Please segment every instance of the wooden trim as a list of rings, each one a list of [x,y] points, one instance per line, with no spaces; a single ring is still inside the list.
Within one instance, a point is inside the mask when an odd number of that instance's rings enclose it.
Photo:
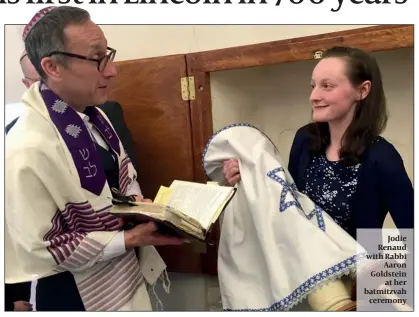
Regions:
[[[194,75],[196,94],[200,94],[197,99],[190,101],[192,135],[193,151],[195,167],[195,180],[201,182],[206,182],[207,180],[202,168],[202,156],[203,150],[209,138],[213,132],[211,98],[210,77],[209,73],[200,72],[195,74]]]
[[[208,51],[187,54],[189,76],[201,72],[208,72],[258,66],[313,59],[313,52],[320,50],[325,50],[335,45],[350,46],[356,47],[369,52],[388,50],[407,47],[413,47],[414,43],[414,25],[382,25],[376,26],[342,31],[298,38],[277,41]]]
[[[195,87],[197,93],[199,93],[199,98],[190,102],[190,111],[192,135],[193,159],[195,175],[195,181],[205,183],[207,179],[202,168],[202,158],[203,150],[210,135],[212,135],[213,127],[212,121],[211,102],[210,78],[208,73],[201,72],[195,74],[195,83],[197,80],[200,84]],[[206,245],[206,253],[201,254],[201,265],[202,273],[215,276],[218,274],[217,270],[218,248],[221,229],[218,220],[214,225],[207,244]]]
[[[168,186],[176,179],[191,181],[195,179],[190,111],[190,102],[182,99],[181,90],[181,78],[187,75],[185,54],[174,55],[133,60],[115,63],[119,73],[112,85],[109,96],[112,100],[116,100],[122,105],[125,123],[128,127],[136,149],[137,161],[140,167],[138,179],[145,197],[153,199],[161,185]],[[169,272],[174,272],[194,274],[201,274],[203,269],[201,254],[195,251],[193,244],[185,244],[181,246],[156,246],[157,250],[165,262]]]
[[[130,59],[126,60],[114,61],[114,65],[117,67],[128,65],[135,64],[139,61],[138,60],[144,61],[148,61],[153,62],[159,59],[164,58],[170,57],[174,58],[182,56],[182,57],[186,57],[186,55],[184,54],[171,54],[167,55],[159,56],[154,56],[142,58],[138,58]]]

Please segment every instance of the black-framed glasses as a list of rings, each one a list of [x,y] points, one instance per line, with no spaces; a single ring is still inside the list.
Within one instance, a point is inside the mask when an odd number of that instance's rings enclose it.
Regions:
[[[32,78],[25,76],[24,77],[24,78],[33,82],[36,82],[41,80],[41,78],[40,77],[36,78]]]
[[[99,59],[88,58],[88,57],[72,53],[56,51],[54,51],[46,55],[45,57],[50,57],[54,55],[62,55],[70,57],[89,61],[96,62],[98,66],[97,67],[99,72],[102,72],[106,67],[109,61],[113,61],[115,57],[116,53],[116,50],[112,48],[108,47],[107,48],[108,52],[109,51],[106,55]]]

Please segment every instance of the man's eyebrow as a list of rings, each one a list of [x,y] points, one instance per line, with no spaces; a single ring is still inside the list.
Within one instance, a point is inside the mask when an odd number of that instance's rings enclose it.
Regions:
[[[103,46],[99,44],[95,43],[97,44],[93,44],[89,47],[89,51],[99,50],[103,50]],[[105,49],[106,51],[106,48]]]

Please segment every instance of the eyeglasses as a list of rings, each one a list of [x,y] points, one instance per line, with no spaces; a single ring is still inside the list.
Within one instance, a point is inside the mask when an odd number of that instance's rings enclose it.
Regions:
[[[88,58],[88,57],[76,54],[66,52],[54,51],[46,55],[45,57],[50,57],[54,55],[62,55],[70,57],[89,61],[96,62],[98,66],[97,67],[99,72],[102,72],[106,67],[109,61],[113,61],[115,57],[116,53],[116,50],[112,48],[108,47],[107,46],[107,50],[110,52],[108,54],[99,59]]]
[[[40,76],[39,78],[32,78],[25,76],[24,77],[24,78],[33,82],[36,82],[41,80]]]

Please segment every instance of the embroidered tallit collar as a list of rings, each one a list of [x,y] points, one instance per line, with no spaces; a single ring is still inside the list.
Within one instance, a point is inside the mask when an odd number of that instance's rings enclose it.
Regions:
[[[54,93],[42,80],[39,85],[39,91],[48,111],[50,117],[53,123],[56,127],[68,148],[76,165],[82,187],[96,195],[100,195],[106,182],[106,177],[95,147],[94,143],[86,126],[83,121],[82,116]],[[83,115],[87,115],[90,121],[97,129],[101,134],[103,138],[117,155],[120,155],[120,150],[119,139],[111,126],[95,107],[87,107]]]

